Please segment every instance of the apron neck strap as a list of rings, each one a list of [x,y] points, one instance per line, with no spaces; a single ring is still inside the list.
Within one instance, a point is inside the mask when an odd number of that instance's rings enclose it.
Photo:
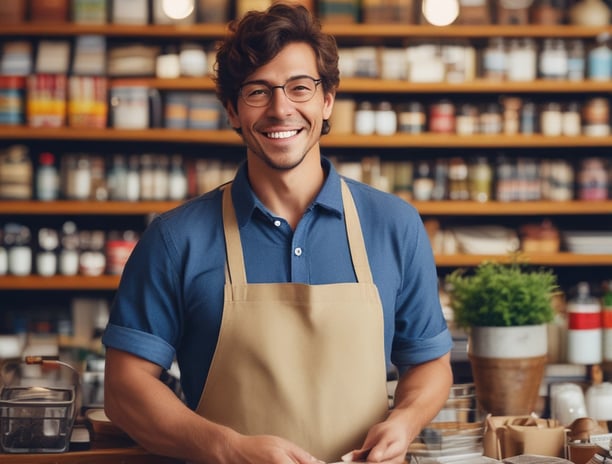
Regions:
[[[222,187],[223,191],[223,221],[226,246],[226,253],[227,259],[225,272],[226,276],[226,281],[236,285],[247,283],[242,246],[231,194],[231,182]],[[358,282],[363,283],[373,283],[372,277],[361,227],[356,207],[353,198],[345,181],[341,178],[341,189],[344,211],[345,224],[353,266]]]

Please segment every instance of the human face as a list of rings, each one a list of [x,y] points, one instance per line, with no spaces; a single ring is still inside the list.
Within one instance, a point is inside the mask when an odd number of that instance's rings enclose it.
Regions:
[[[319,158],[319,142],[323,120],[330,117],[334,99],[333,94],[324,94],[323,85],[317,85],[314,96],[307,102],[292,102],[285,94],[282,88],[274,88],[270,102],[262,107],[251,107],[239,96],[236,109],[230,104],[227,109],[232,127],[241,128],[243,138],[247,146],[247,155],[249,160],[253,158],[276,170],[289,170],[299,165],[308,155]],[[286,46],[268,63],[258,69],[244,81],[262,81],[272,87],[284,85],[287,81],[299,76],[309,76],[315,79],[320,79],[317,69],[315,53],[307,43],[291,43]]]

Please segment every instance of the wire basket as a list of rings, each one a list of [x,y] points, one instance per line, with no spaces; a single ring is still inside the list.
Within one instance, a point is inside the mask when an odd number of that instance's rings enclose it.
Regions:
[[[66,451],[69,447],[71,434],[77,410],[76,401],[78,386],[78,373],[70,365],[54,359],[45,359],[41,357],[27,357],[25,361],[7,363],[2,366],[2,377],[3,383],[0,387],[0,446],[5,453],[54,453]],[[74,382],[70,385],[28,385],[20,373],[24,366],[33,364],[56,369],[63,367],[72,370]],[[41,378],[35,379],[43,383]]]

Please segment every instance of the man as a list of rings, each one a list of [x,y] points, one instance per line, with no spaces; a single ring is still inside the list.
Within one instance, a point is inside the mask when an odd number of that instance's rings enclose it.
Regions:
[[[401,199],[340,176],[320,152],[319,138],[327,132],[339,78],[337,49],[333,38],[323,33],[305,8],[277,3],[265,12],[249,12],[220,46],[217,56],[217,92],[231,123],[247,145],[247,158],[232,182],[156,218],[143,235],[126,266],[103,341],[106,346],[105,407],[110,419],[150,451],[201,463],[300,463],[346,459],[393,463],[403,462],[409,444],[445,403],[452,380],[449,358],[451,339],[439,305],[436,271],[427,237],[417,211]],[[158,378],[177,357],[187,405],[183,404]],[[401,373],[392,410],[387,410],[386,375],[395,365]]]

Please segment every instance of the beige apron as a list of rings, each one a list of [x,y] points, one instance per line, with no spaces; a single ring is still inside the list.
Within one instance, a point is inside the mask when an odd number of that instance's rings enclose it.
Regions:
[[[271,434],[291,440],[318,458],[328,462],[339,461],[341,456],[350,450],[360,448],[369,428],[384,418],[388,409],[384,347],[383,313],[377,289],[373,283],[357,212],[348,187],[342,181],[342,192],[349,245],[358,282],[320,285],[293,283],[247,284],[241,243],[229,186],[223,192],[223,215],[227,252],[225,299],[220,334],[208,377],[196,411],[208,419],[228,426],[244,434]]]

